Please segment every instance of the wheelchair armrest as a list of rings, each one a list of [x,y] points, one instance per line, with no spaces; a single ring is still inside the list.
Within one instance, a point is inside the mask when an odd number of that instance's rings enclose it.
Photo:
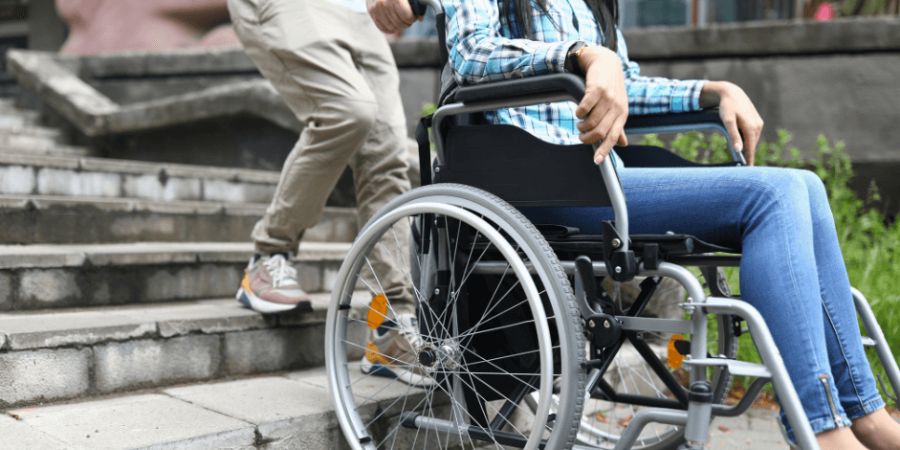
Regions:
[[[746,161],[742,153],[735,150],[728,131],[721,119],[717,108],[692,112],[655,115],[630,116],[625,126],[626,134],[674,133],[705,130],[713,130],[722,134],[726,139],[733,161],[739,165],[746,165]]]
[[[546,98],[547,101],[555,101],[564,98],[577,102],[583,97],[585,88],[584,81],[579,77],[572,74],[551,74],[517,79],[491,82],[457,88],[454,99],[465,104],[496,102],[502,102],[501,106],[521,101],[534,100],[539,101]]]
[[[653,115],[630,115],[625,126],[626,130],[641,130],[658,128],[679,127],[694,127],[700,125],[710,125],[725,128],[719,115],[718,109],[706,109],[701,111],[691,112]]]
[[[583,79],[572,74],[553,74],[485,83],[471,86],[458,87],[453,99],[474,110],[485,110],[502,107],[523,106],[545,102],[568,100],[579,102],[584,94],[585,87]],[[702,111],[656,115],[630,116],[625,126],[627,134],[673,133],[704,130],[713,130],[725,135],[733,161],[739,165],[747,164],[743,155],[734,148],[727,130],[722,122],[717,109],[707,109]]]

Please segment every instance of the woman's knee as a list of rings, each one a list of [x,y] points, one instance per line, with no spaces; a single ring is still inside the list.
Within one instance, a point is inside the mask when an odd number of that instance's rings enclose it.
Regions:
[[[795,169],[791,169],[803,182],[806,189],[813,218],[817,220],[822,220],[826,219],[831,220],[832,216],[826,189],[823,181],[816,173],[809,170]]]
[[[796,206],[797,202],[806,202],[808,189],[807,188],[807,183],[797,170],[778,168],[758,168],[755,176],[752,181],[750,189],[755,190],[757,194],[762,196],[771,201],[781,202],[789,204],[789,206]]]

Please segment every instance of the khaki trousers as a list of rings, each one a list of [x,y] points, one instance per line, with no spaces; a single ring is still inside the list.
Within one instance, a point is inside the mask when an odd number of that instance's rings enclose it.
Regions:
[[[255,226],[251,236],[259,253],[296,252],[304,231],[319,221],[327,199],[348,163],[353,172],[360,225],[364,224],[380,207],[409,188],[405,118],[399,93],[399,77],[389,45],[365,13],[355,12],[328,0],[227,0],[235,30],[245,49],[260,71],[272,84],[305,127],[284,165],[274,197],[264,216]],[[370,255],[375,274],[365,274],[369,279],[376,278],[392,303],[410,301],[411,296],[404,284],[403,266],[396,256],[409,254],[407,249],[378,244]],[[402,245],[408,244],[408,229],[397,228]]]

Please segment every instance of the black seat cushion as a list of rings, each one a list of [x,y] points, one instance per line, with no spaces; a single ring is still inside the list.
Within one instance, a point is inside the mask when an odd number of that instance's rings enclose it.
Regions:
[[[647,244],[658,244],[661,259],[668,260],[682,256],[718,253],[738,254],[741,250],[706,242],[691,235],[683,234],[630,235],[632,249],[639,255]],[[561,260],[569,260],[584,255],[596,260],[603,260],[603,236],[595,234],[580,234],[576,228],[554,225],[536,225]]]

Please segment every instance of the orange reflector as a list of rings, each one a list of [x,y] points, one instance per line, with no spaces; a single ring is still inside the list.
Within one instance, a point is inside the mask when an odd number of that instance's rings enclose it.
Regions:
[[[388,307],[388,300],[384,293],[379,293],[371,300],[367,316],[367,323],[369,328],[373,330],[382,325],[386,318]]]
[[[381,353],[375,343],[370,341],[367,345],[365,353],[365,356],[368,361],[372,363],[386,365],[391,365],[387,357],[385,357],[383,353]]]
[[[670,369],[677,369],[681,367],[684,359],[684,356],[680,353],[676,347],[676,342],[681,341],[683,336],[679,334],[670,337],[667,347],[667,364]]]

